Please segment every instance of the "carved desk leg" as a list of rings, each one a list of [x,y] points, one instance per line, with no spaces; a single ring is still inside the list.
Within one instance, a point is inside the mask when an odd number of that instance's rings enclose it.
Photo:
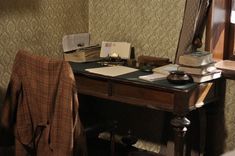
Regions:
[[[175,134],[175,141],[174,152],[174,156],[183,156],[184,154],[184,137],[187,130],[187,128],[190,124],[190,121],[185,117],[181,117],[177,116],[171,120],[171,125],[173,126]]]

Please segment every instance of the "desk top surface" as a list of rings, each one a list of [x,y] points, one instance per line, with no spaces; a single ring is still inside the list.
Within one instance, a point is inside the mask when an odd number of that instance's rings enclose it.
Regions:
[[[151,74],[152,73],[143,72],[138,70],[134,72],[122,75],[116,77],[112,77],[100,75],[100,77],[121,81],[124,81],[132,83],[136,83],[147,86],[157,87],[170,89],[175,90],[190,90],[194,88],[199,84],[195,83],[190,83],[183,85],[178,85],[170,83],[165,79],[159,80],[152,82],[145,81],[138,78],[139,76]],[[70,64],[75,75],[78,74],[82,74],[93,75],[97,77],[99,76],[99,75],[87,72],[85,69],[101,67],[105,67],[103,66],[102,66],[98,63],[95,62],[79,63],[70,62]]]

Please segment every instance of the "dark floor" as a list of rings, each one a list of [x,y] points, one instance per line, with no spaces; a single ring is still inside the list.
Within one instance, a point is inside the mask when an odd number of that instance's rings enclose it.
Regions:
[[[99,139],[91,139],[93,140],[88,140],[88,156],[112,156],[111,153],[111,145],[109,141],[107,141]],[[156,156],[154,155],[156,154],[145,151],[142,151],[134,147],[128,147],[122,144],[115,144],[115,156]]]
[[[88,143],[88,156],[111,156],[111,145],[109,141],[102,140],[100,139],[91,139],[93,140],[88,140],[87,145]],[[127,156],[128,154],[128,148],[123,145],[119,144],[115,144],[115,156]]]

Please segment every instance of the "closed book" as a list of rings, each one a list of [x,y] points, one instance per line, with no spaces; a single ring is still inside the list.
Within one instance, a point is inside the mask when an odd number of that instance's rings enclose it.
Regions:
[[[217,68],[215,67],[215,63],[210,63],[210,64],[203,66],[196,67],[184,66],[180,66],[179,65],[178,70],[183,71],[186,73],[190,74],[203,75],[207,74],[216,70]]]
[[[193,53],[183,55],[179,57],[179,64],[181,65],[197,67],[206,65],[211,63],[214,62],[212,55],[212,53],[204,51],[198,51],[194,52],[191,52]]]
[[[194,82],[199,83],[200,83],[212,80],[217,79],[221,77],[221,72],[222,74],[221,70],[216,70],[216,71],[209,73],[205,75],[191,75],[193,79]]]
[[[86,62],[95,61],[100,59],[100,48],[92,49],[92,48],[90,49],[79,49],[73,52],[65,52],[64,54],[64,58],[66,61],[77,62]]]

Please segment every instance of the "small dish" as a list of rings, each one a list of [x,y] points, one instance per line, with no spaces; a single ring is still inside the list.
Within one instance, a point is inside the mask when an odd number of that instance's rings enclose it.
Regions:
[[[188,74],[184,73],[186,72],[180,71],[171,71],[169,75],[168,74],[167,79],[170,83],[182,85],[188,83],[192,83],[193,81],[192,77]]]

